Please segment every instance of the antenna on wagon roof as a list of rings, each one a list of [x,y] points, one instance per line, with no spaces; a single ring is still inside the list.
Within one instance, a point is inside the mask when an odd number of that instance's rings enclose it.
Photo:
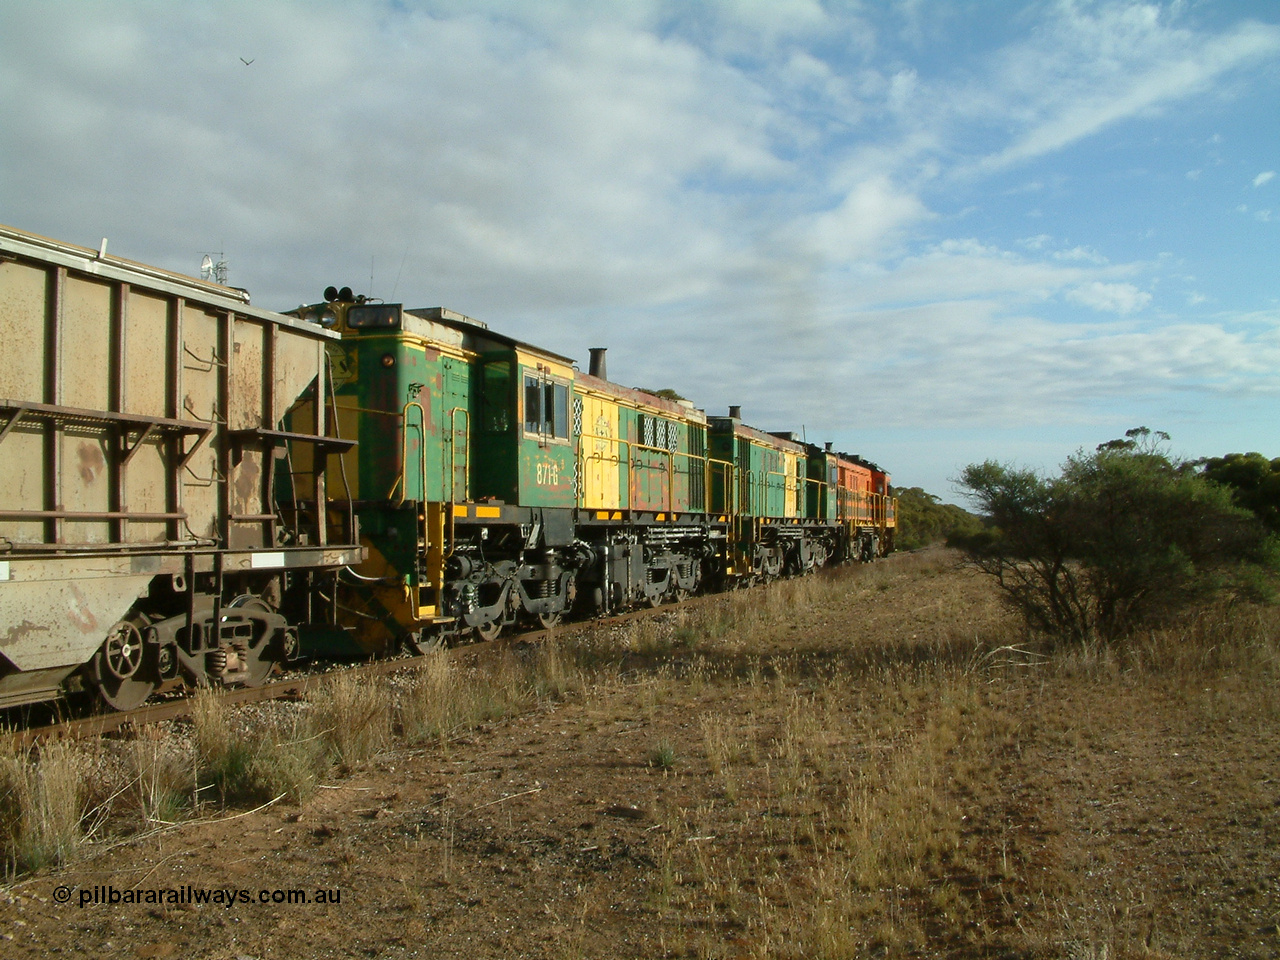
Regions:
[[[226,286],[228,277],[228,265],[223,253],[219,251],[216,262],[212,254],[206,253],[201,261],[200,276],[202,280],[214,282]]]

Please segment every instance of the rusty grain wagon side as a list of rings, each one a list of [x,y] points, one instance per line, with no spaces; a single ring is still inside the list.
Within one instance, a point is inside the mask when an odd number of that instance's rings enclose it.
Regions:
[[[292,500],[291,450],[306,445],[313,463],[350,444],[334,436],[324,402],[310,404],[311,421],[283,430],[283,418],[299,396],[323,389],[327,330],[250,306],[246,293],[107,255],[81,248],[0,226],[0,706],[46,699],[76,685],[98,690],[114,706],[125,706],[170,679],[252,682],[292,643],[296,617],[284,602],[287,591],[318,571],[334,571],[360,557],[353,529],[330,521],[322,473],[296,485],[314,497],[309,506]]]

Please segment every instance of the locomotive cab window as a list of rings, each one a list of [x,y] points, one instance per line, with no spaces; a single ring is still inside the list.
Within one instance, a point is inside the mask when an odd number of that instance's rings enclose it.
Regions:
[[[401,304],[362,304],[348,308],[346,322],[348,327],[361,329],[370,328],[399,328],[401,318]]]
[[[526,374],[524,378],[524,430],[527,435],[548,439],[569,440],[569,389],[566,383],[545,375]]]

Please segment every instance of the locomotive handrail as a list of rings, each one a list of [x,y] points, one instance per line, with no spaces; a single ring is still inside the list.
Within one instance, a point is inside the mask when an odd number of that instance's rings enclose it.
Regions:
[[[717,465],[725,469],[721,470],[722,480],[723,512],[732,519],[737,517],[736,497],[730,495],[730,490],[736,490],[736,467],[732,462],[709,457],[705,457],[706,485],[709,498],[713,489],[712,480],[714,476],[713,465]],[[710,503],[707,507],[714,507],[714,503]],[[721,512],[711,510],[708,512]]]
[[[683,457],[689,460],[705,460],[703,456],[682,451],[635,442],[629,441],[620,441],[628,444],[635,450],[640,450],[663,454],[666,458],[666,472],[669,479],[666,485],[667,489],[667,512],[674,512],[675,482],[676,473],[675,464],[675,457]],[[656,469],[655,465],[637,464],[636,468],[649,469]]]
[[[771,490],[781,491],[783,500],[781,517],[786,518],[787,500],[787,493],[797,489],[788,481],[795,481],[795,476],[784,471],[765,471],[762,478],[761,491],[763,501],[762,506],[766,511],[768,507],[768,495]],[[782,478],[780,482],[773,483],[769,482],[772,477]],[[797,509],[797,517],[801,511]]]
[[[584,465],[588,461],[610,462],[618,464],[620,471],[625,469],[624,477],[627,481],[626,486],[626,502],[620,505],[620,509],[631,509],[631,476],[633,461],[631,453],[632,442],[622,438],[591,434],[579,433],[578,458]],[[620,450],[614,457],[606,457],[600,449],[584,455],[582,444],[584,438],[616,445]],[[585,490],[579,490],[579,498],[585,498]],[[625,460],[621,455],[623,447],[626,452]]]
[[[426,415],[425,410],[419,401],[411,400],[405,403],[402,409],[403,428],[400,432],[401,440],[401,466],[400,473],[387,495],[387,499],[392,499],[397,489],[401,490],[397,506],[402,506],[408,497],[408,439],[411,422],[409,416],[410,408],[417,408],[420,418],[416,425],[419,435],[419,446],[420,456],[417,463],[420,495],[422,499],[426,500]]]
[[[353,544],[359,543],[354,504],[346,472],[346,450],[337,456],[339,472],[346,498],[347,508],[347,527],[345,534],[349,542]],[[332,373],[332,360],[329,351],[324,350],[322,368],[320,379],[328,389],[329,396],[328,401],[332,406],[332,423],[335,437],[340,439],[341,423],[338,413],[337,395]],[[325,489],[324,505],[320,503],[320,498],[317,494],[317,508],[323,519],[318,521],[322,532],[327,532],[328,493],[323,471],[317,474],[317,483]],[[317,424],[330,421],[323,409],[325,403],[324,388],[318,383],[318,393]],[[336,605],[336,590],[333,598]]]
[[[465,439],[463,467],[464,487],[464,500],[470,501],[470,472],[469,468],[470,454],[470,411],[460,406],[456,406],[449,411],[449,431],[446,437],[442,438],[442,445],[447,444],[452,447],[448,457],[450,472],[449,490],[450,494],[450,503],[456,502],[456,446],[453,446],[456,435],[455,419],[458,412],[464,415],[464,428],[463,435]],[[424,500],[425,498],[425,479],[424,481]]]
[[[392,410],[379,409],[366,407],[353,403],[334,403],[335,410],[392,417],[403,417],[403,410],[399,412]]]
[[[803,510],[808,513],[808,497],[812,487],[818,487],[815,499],[814,519],[822,519],[825,506],[824,489],[827,483],[820,478],[806,477],[797,477],[799,490],[803,491]]]
[[[637,469],[663,469],[670,479],[666,485],[667,512],[674,512],[675,479],[677,475],[675,457],[681,457],[691,461],[707,463],[709,458],[698,454],[640,443],[623,438],[584,433],[579,433],[578,460],[585,466],[590,461],[617,463],[621,469],[625,466],[627,501],[620,509],[632,509],[631,478]],[[600,450],[584,452],[582,440],[604,441],[626,450],[626,458],[619,456],[608,457]],[[638,450],[662,454],[666,459],[665,465],[638,464],[632,453]],[[585,506],[585,489],[579,489],[579,506]],[[705,499],[707,494],[704,489],[702,511],[707,509]],[[686,474],[693,477],[692,466]]]

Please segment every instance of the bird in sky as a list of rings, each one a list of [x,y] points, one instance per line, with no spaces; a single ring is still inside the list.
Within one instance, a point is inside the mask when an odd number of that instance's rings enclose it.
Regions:
[[[240,59],[242,63],[246,65],[246,66],[250,64],[256,60],[256,58],[251,58],[253,59],[245,60],[242,56]]]

